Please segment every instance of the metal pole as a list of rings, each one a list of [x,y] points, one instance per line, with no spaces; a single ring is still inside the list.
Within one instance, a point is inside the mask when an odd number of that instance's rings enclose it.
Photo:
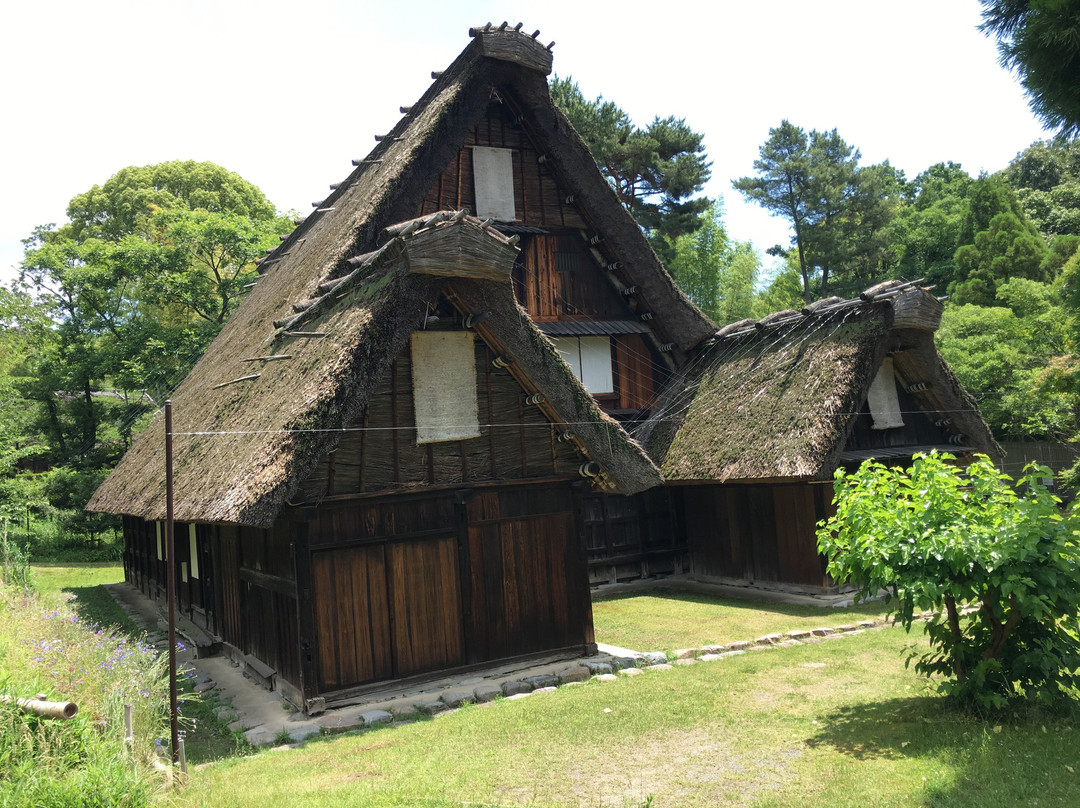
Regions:
[[[176,585],[173,487],[172,402],[165,401],[165,443],[166,489],[167,586],[170,702],[170,725],[172,762],[175,767],[179,762],[179,738],[176,651]]]

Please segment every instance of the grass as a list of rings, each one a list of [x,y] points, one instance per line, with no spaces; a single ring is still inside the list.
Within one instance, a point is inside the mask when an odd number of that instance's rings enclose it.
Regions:
[[[772,649],[664,671],[652,671],[606,683],[596,681],[518,700],[503,700],[408,725],[316,740],[295,750],[215,763],[192,774],[188,788],[174,797],[177,806],[398,806],[643,806],[718,806],[867,808],[1072,806],[1080,803],[1080,751],[1075,708],[1056,715],[1033,712],[987,723],[955,712],[902,662],[902,652],[912,640],[900,628],[890,628],[798,647]]]
[[[632,595],[601,600],[593,603],[595,635],[598,642],[640,651],[670,651],[710,644],[752,639],[768,634],[827,626],[834,626],[882,617],[888,609],[881,601],[846,608],[836,608],[747,602],[720,598],[704,594],[671,592],[660,595]]]
[[[36,588],[48,601],[68,600],[70,595],[76,596],[70,603],[84,623],[102,626],[114,626],[134,640],[142,640],[146,632],[126,614],[102,585],[124,581],[123,566],[116,562],[75,564],[36,564],[32,566]],[[195,765],[237,755],[250,754],[251,748],[241,735],[228,729],[227,722],[218,717],[217,711],[223,706],[213,691],[197,695],[193,693],[194,682],[181,675],[179,683],[179,697],[183,702],[181,710],[184,719],[185,749],[189,764]]]
[[[17,587],[0,585],[0,692],[20,698],[40,693],[50,700],[76,702],[79,712],[72,721],[41,720],[4,704],[0,710],[0,806],[145,806],[159,779],[150,771],[156,741],[163,725],[165,692],[164,664],[159,653],[121,631],[88,623],[67,604],[60,591],[52,591],[46,596]],[[129,748],[124,742],[124,704],[133,704],[134,742]]]
[[[45,598],[63,597],[65,593],[76,596],[71,604],[83,622],[103,626],[116,626],[134,639],[140,638],[143,633],[142,628],[132,621],[101,585],[122,582],[124,577],[123,567],[115,562],[80,564],[32,564],[32,574],[37,588]]]

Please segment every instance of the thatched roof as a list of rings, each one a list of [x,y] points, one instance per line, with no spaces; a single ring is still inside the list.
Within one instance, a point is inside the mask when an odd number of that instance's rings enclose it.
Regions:
[[[560,186],[601,240],[602,251],[610,263],[617,263],[628,284],[639,287],[637,296],[655,316],[651,322],[660,343],[672,343],[677,358],[711,336],[716,327],[683,293],[658,259],[635,220],[623,208],[609,183],[601,174],[586,144],[551,98],[546,77],[551,71],[551,52],[533,37],[511,27],[489,25],[468,30],[473,40],[445,71],[431,74],[436,78],[421,98],[411,106],[389,133],[378,136],[378,144],[365,158],[353,161],[357,168],[323,200],[315,204],[315,210],[262,266],[268,269],[302,254],[305,267],[318,269],[318,277],[345,273],[347,257],[375,249],[381,229],[414,216],[433,181],[457,154],[477,121],[483,116],[494,94],[515,111],[517,122],[544,157],[545,167],[556,174]]]
[[[941,304],[928,293],[913,285],[893,283],[867,290],[858,300],[825,300],[802,311],[780,312],[758,322],[746,321],[726,327],[671,384],[647,421],[635,434],[659,464],[666,480],[698,481],[828,479],[841,462],[846,441],[884,356],[891,355],[898,375],[915,383],[907,389],[925,412],[937,415],[949,438],[942,443],[964,451],[1000,452],[970,395],[963,390],[934,347],[933,333],[940,321]]]
[[[260,262],[260,279],[174,396],[177,476],[177,519],[269,525],[292,489],[335,440],[318,433],[287,431],[332,428],[353,416],[448,280],[408,272],[402,241],[386,246],[387,232],[415,216],[434,178],[455,158],[472,126],[484,116],[494,89],[520,112],[520,122],[592,226],[649,303],[664,338],[686,352],[713,333],[715,326],[680,292],[598,170],[584,143],[550,99],[546,77],[551,68],[551,50],[517,29],[491,26],[470,31],[473,41],[419,99],[375,146],[277,249]],[[601,480],[628,492],[655,484],[657,471],[620,428],[598,410],[509,296],[494,308],[507,313],[494,337],[529,349],[539,385],[560,388],[551,394],[553,414],[574,424],[581,446],[604,468]],[[140,438],[88,504],[90,510],[163,518],[164,488],[160,471],[163,428],[160,417]],[[490,302],[503,293],[494,281],[461,280],[452,284],[463,300],[473,293]],[[475,233],[461,235],[475,245]]]
[[[467,313],[486,313],[480,335],[496,343],[512,359],[518,380],[545,395],[544,411],[555,421],[571,425],[577,444],[601,466],[600,482],[628,494],[660,483],[658,470],[616,422],[604,414],[514,299],[509,274],[516,250],[507,238],[469,217],[431,217],[431,225],[397,237],[361,261],[345,279],[317,287],[325,292],[273,326],[268,315],[253,323],[241,315],[264,311],[256,306],[258,295],[246,301],[174,395],[175,516],[180,521],[231,523],[269,527],[291,495],[324,455],[336,447],[344,425],[356,422],[381,377],[441,296],[448,295]],[[87,509],[163,520],[165,515],[164,424],[160,413],[90,500]],[[489,239],[489,248],[469,253],[482,279],[432,275],[428,259],[440,239],[451,244]]]

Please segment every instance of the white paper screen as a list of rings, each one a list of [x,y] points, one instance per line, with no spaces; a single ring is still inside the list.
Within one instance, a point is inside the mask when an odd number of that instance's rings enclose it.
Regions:
[[[608,393],[613,392],[613,382],[610,338],[605,336],[580,337],[581,355],[581,380],[586,389],[593,394]]]
[[[872,429],[880,430],[903,427],[904,423],[902,419],[897,393],[892,358],[886,356],[871,385],[868,395],[868,403],[873,421]]]
[[[551,339],[559,353],[589,393],[598,394],[613,392],[613,376],[612,372],[610,338],[605,336],[591,337],[564,337]]]
[[[415,420],[419,444],[479,437],[474,336],[472,331],[455,332],[413,332],[411,345],[412,371]]]
[[[485,147],[473,147],[473,170],[477,217],[482,219],[491,218],[501,221],[514,221],[516,217],[514,194],[512,152],[508,149]]]

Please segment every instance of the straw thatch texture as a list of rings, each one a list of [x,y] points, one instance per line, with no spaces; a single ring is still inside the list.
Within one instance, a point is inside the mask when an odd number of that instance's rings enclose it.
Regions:
[[[593,460],[599,463],[613,488],[624,494],[632,494],[662,484],[659,471],[642,447],[627,434],[621,424],[602,411],[594,399],[579,382],[552,343],[532,322],[527,313],[515,300],[508,286],[464,280],[453,283],[453,300],[471,313],[487,312],[487,316],[477,328],[480,333],[503,350],[546,398],[546,403]]]
[[[933,345],[933,331],[942,305],[924,290],[893,284],[865,300],[833,301],[804,313],[785,312],[755,323],[747,320],[719,332],[716,344],[702,353],[674,380],[648,420],[635,434],[660,466],[665,479],[688,481],[772,480],[784,478],[828,479],[839,463],[847,439],[885,354],[891,354],[898,378],[923,410],[942,426],[942,440],[996,456],[1000,451],[970,395],[962,388]]]
[[[688,374],[675,381],[640,435],[667,480],[714,480],[827,477],[842,447],[851,415],[857,411],[884,352],[886,325],[882,317],[834,317],[806,318],[793,325],[762,334],[720,341]]]
[[[298,482],[337,438],[331,432],[295,432],[290,430],[333,430],[354,417],[393,358],[426,314],[428,300],[437,295],[433,280],[403,272],[395,259],[390,259],[363,284],[357,287],[333,310],[309,325],[311,331],[328,335],[320,338],[288,337],[274,346],[292,359],[265,363],[258,378],[215,389],[217,382],[234,378],[241,359],[264,353],[272,330],[264,327],[252,341],[224,332],[173,396],[174,420],[175,516],[180,521],[234,523],[268,527]],[[159,414],[91,499],[88,509],[162,520],[165,513],[164,466],[164,422]]]

